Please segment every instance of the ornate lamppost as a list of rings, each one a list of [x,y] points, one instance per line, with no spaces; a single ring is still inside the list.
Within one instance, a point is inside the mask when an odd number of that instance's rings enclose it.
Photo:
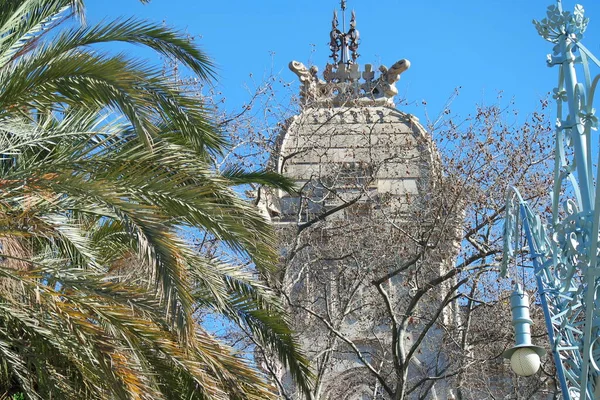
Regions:
[[[559,67],[559,80],[554,92],[557,108],[554,181],[552,192],[552,220],[545,226],[515,188],[511,188],[507,201],[504,241],[503,275],[507,270],[508,263],[521,251],[519,238],[522,231],[527,242],[543,311],[561,390],[565,400],[600,399],[600,267],[598,256],[600,213],[600,200],[599,169],[593,166],[593,158],[598,156],[598,146],[592,143],[592,131],[597,128],[598,120],[592,105],[600,76],[593,77],[590,72],[590,65],[600,66],[600,62],[581,42],[588,23],[582,5],[575,6],[574,12],[563,11],[561,0],[549,7],[546,18],[534,22],[539,34],[554,45],[553,52],[548,58],[548,66]]]

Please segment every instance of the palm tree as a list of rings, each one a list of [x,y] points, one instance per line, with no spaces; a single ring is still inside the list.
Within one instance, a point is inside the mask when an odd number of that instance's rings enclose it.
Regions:
[[[176,31],[146,22],[125,20],[89,27],[77,26],[84,8],[80,0],[6,0],[0,6],[0,239],[0,374],[5,392],[22,391],[28,398],[51,399],[111,398],[154,399],[272,399],[272,390],[250,362],[214,339],[197,323],[194,312],[198,307],[228,318],[254,333],[254,340],[275,352],[301,388],[308,389],[308,368],[293,339],[282,310],[275,298],[249,271],[230,264],[226,258],[208,257],[194,250],[177,235],[182,228],[199,229],[220,240],[233,253],[246,257],[258,273],[267,274],[276,262],[271,229],[252,206],[237,197],[232,186],[254,182],[290,189],[288,181],[267,172],[215,171],[211,161],[227,143],[211,123],[200,99],[186,96],[155,69],[120,55],[99,54],[93,46],[110,40],[146,45],[183,63],[203,79],[211,75],[210,63],[203,53]],[[74,27],[61,31],[68,19]]]

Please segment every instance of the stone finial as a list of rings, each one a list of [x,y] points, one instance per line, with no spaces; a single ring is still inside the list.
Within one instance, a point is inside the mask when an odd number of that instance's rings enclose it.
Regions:
[[[301,89],[301,96],[303,105],[309,104],[313,105],[318,104],[339,106],[344,105],[350,105],[362,103],[394,106],[393,98],[398,92],[395,83],[400,79],[400,75],[410,67],[410,61],[402,59],[392,65],[389,69],[383,65],[379,67],[379,77],[375,78],[376,74],[370,64],[365,65],[364,71],[360,71],[360,66],[354,63],[348,64],[340,62],[336,64],[327,64],[323,74],[323,80],[318,78],[318,71],[316,67],[307,68],[304,64],[293,60],[288,67],[298,76],[302,84]]]

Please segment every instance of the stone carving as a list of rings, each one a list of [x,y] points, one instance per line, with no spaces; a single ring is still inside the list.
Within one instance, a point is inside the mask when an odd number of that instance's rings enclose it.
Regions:
[[[360,66],[355,63],[347,64],[340,62],[336,64],[327,64],[323,74],[323,80],[318,78],[318,68],[314,66],[308,68],[300,62],[292,61],[289,65],[290,69],[298,76],[302,84],[301,89],[301,97],[303,105],[325,104],[337,106],[342,105],[362,104],[393,105],[393,97],[399,93],[394,84],[400,79],[400,75],[410,67],[410,61],[403,59],[392,65],[389,69],[383,65],[379,67],[379,78],[375,78],[376,74],[371,64],[366,64],[362,72]]]
[[[365,69],[362,75],[362,76],[365,81],[366,82],[370,82],[374,80],[375,74],[372,70],[372,65],[370,64],[366,64],[365,67]]]
[[[341,63],[334,65],[328,64],[324,72],[324,78],[326,82],[332,82],[339,83],[347,81],[357,81],[361,75],[358,64],[346,64]]]
[[[299,78],[302,84],[301,91],[301,95],[303,104],[307,102],[314,101],[317,97],[320,92],[321,94],[320,87],[326,85],[324,81],[319,80],[318,75],[318,67],[314,66],[307,68],[302,62],[292,61],[289,65],[290,70],[294,72]]]
[[[305,83],[313,81],[318,81],[317,72],[318,74],[318,69],[316,66],[312,66],[309,70],[303,63],[295,61],[291,61],[289,65],[290,70],[292,70],[299,78],[302,83]]]
[[[381,75],[379,79],[379,85],[383,90],[386,96],[393,97],[398,93],[395,83],[400,79],[400,74],[405,71],[410,67],[410,62],[405,59],[399,61],[394,64],[388,70],[384,65],[380,66]]]

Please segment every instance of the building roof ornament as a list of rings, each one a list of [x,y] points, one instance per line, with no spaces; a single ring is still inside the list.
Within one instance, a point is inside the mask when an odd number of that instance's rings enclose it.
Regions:
[[[338,64],[338,58],[340,62],[347,65],[353,64],[360,55],[358,52],[360,34],[356,27],[356,15],[353,9],[351,16],[350,28],[348,32],[344,33],[338,29],[338,24],[337,11],[334,10],[332,24],[332,29],[330,33],[330,49],[333,53],[329,57],[333,59],[334,64]],[[341,6],[343,22],[343,30],[345,30],[345,18],[346,0],[341,0]]]
[[[356,28],[356,16],[353,10],[351,16],[350,28],[347,33],[340,32],[337,12],[334,11],[329,45],[332,52],[330,56],[333,60],[332,64],[327,64],[323,73],[323,79],[318,78],[318,68],[314,66],[308,68],[300,62],[292,61],[289,65],[290,69],[298,76],[301,82],[301,101],[303,106],[310,105],[338,106],[359,104],[369,104],[394,106],[393,98],[398,92],[395,83],[400,79],[400,75],[410,67],[410,62],[405,59],[400,60],[388,68],[382,65],[379,67],[380,75],[375,79],[376,74],[371,64],[366,64],[362,71],[357,63],[360,32]],[[341,29],[345,30],[345,20],[346,0],[341,0],[341,5],[343,25]]]

